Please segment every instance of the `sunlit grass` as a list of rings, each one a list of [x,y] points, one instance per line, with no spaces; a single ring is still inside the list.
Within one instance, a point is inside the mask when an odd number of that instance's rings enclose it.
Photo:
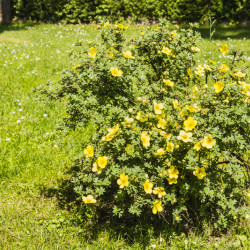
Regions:
[[[75,158],[80,152],[82,143],[86,142],[93,131],[91,125],[84,131],[66,131],[58,133],[57,128],[62,122],[66,112],[65,107],[65,101],[57,101],[39,93],[37,89],[44,86],[48,83],[52,86],[57,84],[63,69],[70,69],[74,64],[70,60],[69,54],[77,40],[96,40],[97,29],[96,25],[67,25],[35,24],[29,25],[19,24],[0,26],[0,167],[0,245],[1,249],[41,249],[66,249],[70,248],[83,249],[84,244],[88,245],[90,249],[134,249],[142,247],[141,240],[143,236],[119,235],[106,228],[92,243],[86,241],[88,229],[84,223],[79,224],[73,214],[59,208],[56,199],[43,195],[43,188],[57,188],[58,180],[64,178],[67,169],[72,165]],[[219,45],[223,43],[240,48],[246,52],[245,60],[250,64],[250,49],[249,45],[250,33],[249,29],[220,28],[214,35],[214,39],[210,42],[207,30],[202,28],[203,39],[200,44],[201,51],[198,55],[201,63],[211,58],[219,63],[226,59],[218,52]],[[174,236],[149,234],[148,243],[144,247],[162,249],[171,246],[175,249],[186,248],[199,249],[206,246],[224,247],[228,244],[236,248],[245,246],[245,239],[236,236],[247,232],[243,230],[244,224],[236,235],[219,238],[207,240],[205,236]],[[125,32],[129,38],[136,37],[141,30],[146,30],[143,26],[133,26]],[[125,239],[129,238],[131,245],[129,245]]]

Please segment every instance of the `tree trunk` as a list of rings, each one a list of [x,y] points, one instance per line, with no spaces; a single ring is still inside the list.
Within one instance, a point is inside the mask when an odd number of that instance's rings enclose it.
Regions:
[[[11,5],[10,0],[0,0],[0,22],[11,22]]]

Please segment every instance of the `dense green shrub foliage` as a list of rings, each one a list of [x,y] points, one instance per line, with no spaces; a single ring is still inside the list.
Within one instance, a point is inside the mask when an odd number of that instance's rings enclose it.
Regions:
[[[29,0],[12,0],[13,14],[16,18],[23,19],[27,19],[47,21],[56,21],[63,20],[70,23],[90,22],[98,19],[98,17],[107,17],[111,19],[117,19],[122,17],[127,18],[129,17],[137,21],[145,19],[154,20],[164,17],[170,20],[175,20],[181,22],[192,21],[200,21],[209,14],[218,19],[228,21],[243,21],[249,19],[250,2],[247,0],[233,0],[229,1],[225,0],[160,0],[157,1],[151,0],[136,0],[138,1],[122,0],[115,1],[109,0],[60,0],[56,1],[50,0],[39,0],[35,1]]]
[[[125,42],[121,33],[127,28],[123,24],[113,25],[106,23],[100,27],[101,44],[94,44],[89,41],[89,48],[75,55],[79,62],[72,71],[67,72],[62,80],[60,94],[68,98],[68,115],[67,122],[70,127],[84,126],[91,119],[98,129],[89,142],[79,154],[78,170],[72,179],[72,184],[84,211],[97,209],[123,217],[134,216],[158,216],[171,224],[186,223],[190,226],[209,220],[215,228],[224,229],[234,220],[247,214],[243,204],[246,198],[247,176],[249,165],[246,157],[249,152],[249,87],[247,69],[242,61],[242,53],[235,50],[230,50],[225,43],[218,48],[225,57],[226,63],[217,63],[211,60],[206,64],[197,64],[194,55],[199,52],[198,44],[200,36],[190,28],[186,30],[163,22],[157,28],[150,28],[135,41]]]

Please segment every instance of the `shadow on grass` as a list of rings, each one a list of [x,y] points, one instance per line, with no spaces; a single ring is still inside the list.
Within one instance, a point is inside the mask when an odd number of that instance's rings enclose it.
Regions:
[[[15,23],[0,23],[0,34],[6,31],[15,31],[24,30],[30,27],[35,27],[33,26],[39,25],[39,23],[29,22],[19,22]]]
[[[215,27],[215,32],[213,36],[213,40],[227,40],[228,38],[235,39],[250,39],[250,26],[246,27],[241,27],[243,26],[237,27],[238,26],[232,27],[225,27],[217,26],[219,27]],[[201,34],[202,38],[207,39],[211,38],[210,37],[209,27],[201,27],[195,30],[199,31]]]
[[[117,240],[121,239],[131,246],[135,244],[140,245],[141,249],[145,249],[152,243],[152,239],[160,239],[162,236],[167,243],[170,239],[173,236],[193,234],[192,229],[188,224],[183,223],[177,224],[169,221],[167,222],[159,215],[154,215],[148,212],[142,212],[143,216],[137,217],[130,214],[126,214],[121,218],[113,216],[112,207],[107,205],[100,208],[95,208],[93,205],[94,210],[89,210],[82,206],[82,201],[74,191],[74,185],[70,182],[70,178],[59,181],[59,187],[41,187],[41,194],[47,197],[57,197],[59,208],[69,210],[75,219],[70,223],[82,227],[83,231],[83,240],[90,243],[98,241],[98,238],[107,233],[108,237],[113,240]],[[68,172],[70,177],[81,170],[76,166],[73,166]]]

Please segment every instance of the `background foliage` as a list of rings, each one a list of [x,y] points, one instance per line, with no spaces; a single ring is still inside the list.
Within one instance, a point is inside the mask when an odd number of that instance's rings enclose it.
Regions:
[[[60,0],[56,1],[50,0],[40,0],[36,1],[28,0],[12,0],[12,13],[15,18],[28,20],[27,19],[43,21],[57,21],[62,20],[68,23],[73,23],[90,22],[102,17],[107,17],[111,19],[127,18],[129,17],[137,21],[146,20],[153,20],[165,17],[170,20],[175,20],[180,22],[201,21],[210,13],[210,15],[223,21],[242,21],[249,20],[250,15],[248,11],[250,8],[250,2],[247,0],[234,0],[230,1],[222,0],[160,0],[156,1],[150,0],[140,0],[136,1],[122,0],[117,1],[107,0]]]

